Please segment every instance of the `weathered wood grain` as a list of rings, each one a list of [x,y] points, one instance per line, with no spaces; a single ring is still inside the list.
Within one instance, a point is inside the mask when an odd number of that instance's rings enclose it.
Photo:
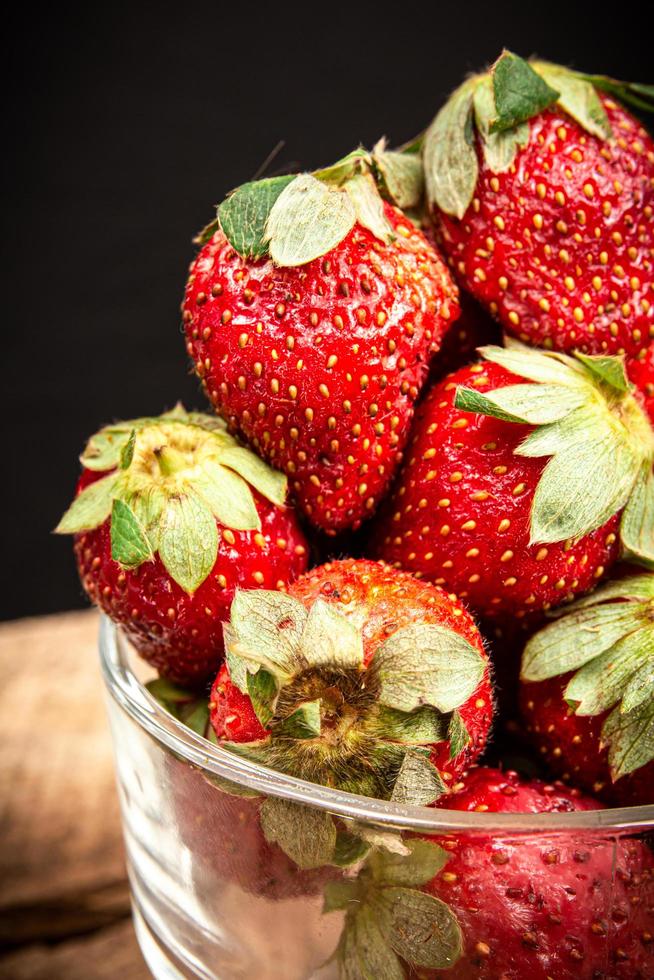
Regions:
[[[132,934],[110,739],[107,729],[97,651],[97,614],[89,611],[0,624],[0,862],[0,943],[7,953],[0,961],[0,976],[77,980],[121,976],[121,980],[148,977]]]

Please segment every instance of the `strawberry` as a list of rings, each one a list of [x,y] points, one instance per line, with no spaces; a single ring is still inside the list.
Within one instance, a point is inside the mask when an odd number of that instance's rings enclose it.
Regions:
[[[439,589],[379,563],[349,559],[324,565],[299,578],[285,594],[237,591],[225,631],[226,664],[219,673],[210,696],[211,722],[221,744],[286,773],[337,788],[379,798],[430,803],[484,748],[493,712],[488,662],[480,635],[462,605]]]
[[[330,169],[316,173],[266,179],[239,187],[218,209],[218,218],[201,237],[202,246],[192,265],[182,308],[188,351],[214,408],[272,465],[287,474],[299,506],[315,525],[330,535],[357,525],[372,513],[391,480],[407,436],[414,403],[427,376],[430,357],[439,348],[442,336],[458,314],[457,293],[444,263],[419,230],[397,207],[380,197],[372,173],[376,174],[390,200],[405,207],[416,204],[421,194],[421,171],[418,156],[377,150],[371,155],[359,150]]]
[[[463,285],[514,335],[531,344],[568,352],[640,354],[654,337],[654,290],[652,284],[652,256],[654,248],[654,143],[640,123],[613,96],[643,109],[654,108],[654,87],[622,83],[599,76],[589,76],[544,62],[528,63],[506,50],[488,73],[471,77],[453,94],[425,134],[423,152],[427,193],[440,242]]]
[[[628,359],[626,366],[628,377],[640,394],[643,406],[654,426],[654,342],[637,358]]]
[[[163,675],[181,684],[199,685],[216,672],[223,655],[222,623],[237,587],[281,588],[306,569],[308,545],[292,510],[285,508],[286,480],[228,435],[222,420],[177,409],[158,418],[144,418],[109,426],[92,437],[80,459],[84,467],[75,500],[56,529],[58,533],[74,533],[79,576],[88,595],[112,619],[120,624],[140,654]]]
[[[654,974],[654,859],[643,841],[607,838],[599,830],[573,830],[517,836],[472,832],[404,840],[405,853],[375,851],[355,880],[326,885],[326,910],[343,909],[347,915],[337,954],[341,977],[402,977],[507,980],[568,980],[579,977],[645,980]],[[564,814],[598,810],[597,801],[556,785],[521,780],[516,773],[481,767],[464,776],[458,791],[438,803],[447,810],[485,813]]]
[[[628,804],[654,803],[654,576],[653,572],[622,578],[608,584],[566,610],[565,614],[536,634],[528,641],[523,654],[521,704],[528,728],[552,769],[612,802]]]
[[[485,362],[463,368],[431,389],[419,412],[407,458],[391,498],[371,531],[372,554],[453,591],[479,614],[492,619],[538,618],[542,612],[591,589],[623,549],[646,563],[654,559],[653,477],[654,433],[628,383],[620,358],[558,355],[520,347],[507,349],[491,347],[480,349]]]

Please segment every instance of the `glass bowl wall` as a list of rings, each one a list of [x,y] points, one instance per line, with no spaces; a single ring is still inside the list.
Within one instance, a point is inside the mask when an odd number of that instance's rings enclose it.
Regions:
[[[331,864],[303,868],[263,835],[260,819],[262,800],[280,800],[308,812],[320,827],[329,814],[346,841],[363,837],[388,858],[397,882],[412,883],[398,868],[409,858],[416,839],[426,840],[460,855],[470,854],[468,883],[474,893],[478,854],[496,863],[510,888],[512,870],[524,855],[537,852],[544,860],[578,861],[580,894],[586,894],[584,855],[601,853],[605,873],[592,883],[599,915],[588,919],[588,935],[567,934],[565,921],[559,923],[562,962],[570,964],[558,977],[654,977],[654,943],[646,927],[641,928],[639,948],[621,946],[624,915],[643,905],[648,908],[654,935],[654,872],[632,877],[625,891],[624,848],[637,847],[650,868],[648,832],[654,829],[654,806],[539,815],[474,813],[396,805],[327,789],[270,771],[208,742],[175,720],[152,697],[142,683],[145,669],[113,624],[102,619],[100,649],[114,748],[136,930],[147,963],[156,978],[200,977],[215,980],[331,980],[358,975],[332,957],[343,934],[349,907],[325,912],[325,906],[336,905],[342,882],[362,881],[369,874],[365,860],[341,868]],[[400,959],[406,977],[538,977],[534,946],[539,940],[530,935],[529,907],[525,910],[524,965],[516,962],[514,974],[493,966],[494,959],[501,958],[502,921],[489,925],[482,886],[477,910],[468,906],[458,918],[464,956],[448,969],[429,968]],[[377,969],[375,980],[385,980],[394,957]],[[576,903],[569,884],[560,901]],[[597,972],[598,957],[605,972]]]

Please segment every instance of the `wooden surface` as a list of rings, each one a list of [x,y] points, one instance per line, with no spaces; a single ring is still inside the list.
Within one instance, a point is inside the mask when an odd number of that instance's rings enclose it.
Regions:
[[[97,614],[91,610],[0,624],[0,922],[0,977],[15,980],[146,980],[150,975],[142,960],[132,930],[110,741],[105,715],[97,649]]]

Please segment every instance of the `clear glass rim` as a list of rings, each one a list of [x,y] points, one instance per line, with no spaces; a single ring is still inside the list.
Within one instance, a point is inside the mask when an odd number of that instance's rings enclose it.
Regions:
[[[575,829],[609,832],[634,832],[654,827],[654,804],[592,811],[537,814],[506,814],[466,812],[396,804],[335,790],[288,776],[236,755],[194,733],[166,712],[134,675],[127,662],[127,645],[119,629],[103,615],[100,624],[100,656],[103,675],[110,696],[137,724],[159,743],[198,769],[258,792],[328,811],[338,816],[387,827],[427,834],[461,832],[482,834],[492,832],[508,835],[534,833],[554,834]]]

